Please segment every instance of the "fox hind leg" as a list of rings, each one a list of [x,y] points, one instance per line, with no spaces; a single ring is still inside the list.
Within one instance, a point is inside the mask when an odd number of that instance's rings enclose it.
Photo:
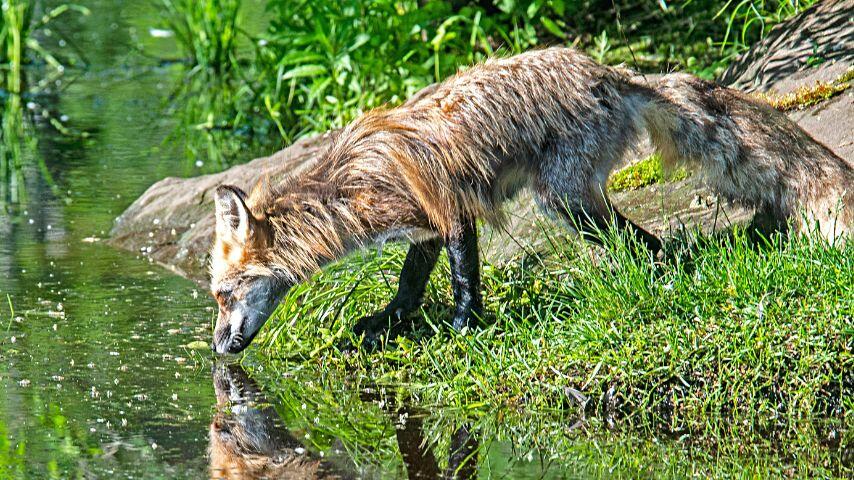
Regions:
[[[443,242],[439,237],[412,244],[409,249],[400,274],[397,293],[390,303],[381,311],[359,320],[353,329],[353,333],[358,336],[364,333],[367,341],[374,342],[380,334],[389,328],[399,323],[410,313],[418,307],[422,299],[427,283],[441,252]]]

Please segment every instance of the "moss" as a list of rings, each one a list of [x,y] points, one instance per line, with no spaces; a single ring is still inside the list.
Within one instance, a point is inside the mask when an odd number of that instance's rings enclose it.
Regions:
[[[612,175],[609,182],[609,189],[614,192],[637,189],[650,185],[658,183],[663,183],[667,180],[680,180],[685,178],[689,175],[686,169],[680,168],[668,175],[664,171],[660,156],[658,154],[654,154],[638,162],[625,167],[619,170]]]
[[[779,95],[772,93],[764,93],[756,94],[756,97],[767,102],[776,109],[782,111],[788,111],[805,108],[822,102],[831,98],[841,93],[851,87],[851,81],[854,80],[854,67],[850,67],[846,72],[830,82],[822,82],[816,81],[815,85],[805,85],[798,88],[794,91],[784,95]]]

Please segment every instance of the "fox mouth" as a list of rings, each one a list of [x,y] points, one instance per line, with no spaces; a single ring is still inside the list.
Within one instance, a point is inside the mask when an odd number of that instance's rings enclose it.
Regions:
[[[258,331],[257,330],[248,337],[245,337],[242,331],[235,333],[231,339],[227,351],[224,353],[234,354],[239,353],[246,349],[252,342],[257,335]]]

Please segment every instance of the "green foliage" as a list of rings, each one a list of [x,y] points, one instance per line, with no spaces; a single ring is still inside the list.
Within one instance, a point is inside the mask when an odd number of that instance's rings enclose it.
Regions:
[[[728,48],[740,53],[748,48],[757,40],[763,37],[774,25],[799,13],[804,9],[814,4],[816,0],[768,0],[742,0],[738,2],[734,0],[728,0],[717,12],[714,18],[723,20],[727,27],[722,39],[718,43],[720,47],[720,52],[724,53]]]
[[[33,136],[24,134],[30,125],[23,108],[21,95],[27,92],[27,79],[23,68],[28,61],[39,60],[50,66],[55,75],[61,75],[65,67],[55,54],[44,48],[34,35],[37,31],[45,29],[55,20],[67,12],[74,11],[87,16],[90,10],[78,5],[66,4],[41,12],[33,0],[3,0],[0,18],[0,73],[2,86],[8,94],[0,108],[2,115],[2,127],[0,131],[0,202],[0,213],[4,210],[8,201],[13,204],[26,202],[23,170],[24,158],[34,151],[37,143]],[[38,161],[37,167],[49,185],[54,189],[54,182],[43,161]]]
[[[851,432],[831,430],[840,425],[801,421],[790,425],[784,436],[753,429],[751,425],[734,426],[728,422],[710,419],[702,430],[668,430],[617,419],[607,428],[605,419],[597,416],[570,416],[553,411],[504,408],[482,403],[460,408],[439,405],[414,395],[405,387],[393,385],[375,386],[367,379],[361,379],[308,365],[271,369],[247,365],[280,417],[282,424],[312,452],[328,458],[343,449],[360,472],[383,472],[382,477],[407,477],[395,436],[404,424],[421,432],[420,439],[410,430],[407,441],[420,441],[422,451],[446,464],[452,434],[464,424],[477,441],[474,455],[467,460],[476,463],[480,478],[649,478],[682,479],[701,475],[710,478],[790,478],[794,476],[829,478],[842,477],[851,470],[844,467],[844,456],[852,441]],[[829,445],[821,440],[829,430],[840,436],[837,444]]]
[[[349,0],[344,2],[272,1],[267,4],[273,20],[259,51],[259,59],[263,69],[260,80],[259,95],[269,116],[275,120],[283,136],[289,138],[341,127],[362,112],[389,102],[398,104],[420,89],[455,72],[459,66],[479,61],[496,52],[489,39],[494,36],[510,39],[504,27],[470,6],[454,12],[449,2],[428,2],[380,0],[371,2]]]
[[[262,34],[245,34],[250,48],[239,47],[241,0],[163,0],[167,8],[167,20],[185,54],[191,59],[193,76],[203,71],[218,81],[202,80],[200,89],[191,91],[190,97],[206,90],[222,97],[185,123],[191,127],[203,124],[264,139],[274,129],[285,142],[345,125],[366,110],[387,104],[396,105],[424,87],[492,55],[512,54],[540,46],[559,44],[572,45],[585,50],[601,62],[612,64],[624,63],[641,70],[687,70],[708,78],[720,73],[728,61],[767,32],[770,27],[796,13],[813,1],[789,3],[745,0],[739,3],[708,0],[687,0],[670,3],[621,0],[616,2],[547,0],[443,1],[348,0],[342,1],[266,0],[270,26]],[[195,154],[213,156],[225,143],[202,128],[209,147],[193,148]]]

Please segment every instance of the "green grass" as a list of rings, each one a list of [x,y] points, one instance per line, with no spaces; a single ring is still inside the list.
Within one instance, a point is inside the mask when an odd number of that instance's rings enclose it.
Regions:
[[[402,263],[403,249],[389,248],[384,256],[358,255],[334,265],[309,283],[294,288],[258,341],[260,353],[278,370],[305,364],[362,375],[382,383],[405,384],[427,402],[468,408],[473,405],[504,405],[528,409],[573,407],[572,388],[598,403],[608,391],[623,414],[653,419],[664,411],[688,427],[700,428],[712,417],[759,423],[832,414],[850,419],[852,404],[854,285],[854,248],[836,248],[803,239],[774,239],[764,246],[753,245],[738,232],[732,237],[696,239],[692,254],[682,253],[662,265],[632,254],[633,247],[614,237],[604,255],[594,255],[588,247],[576,248],[560,239],[550,239],[556,250],[542,256],[524,257],[501,266],[486,264],[482,270],[487,317],[481,327],[461,334],[449,331],[444,325],[450,313],[451,298],[446,261],[440,264],[428,289],[426,307],[418,316],[423,326],[407,337],[398,338],[376,353],[361,351],[349,358],[335,348],[359,317],[380,308],[393,294],[394,278]]]

